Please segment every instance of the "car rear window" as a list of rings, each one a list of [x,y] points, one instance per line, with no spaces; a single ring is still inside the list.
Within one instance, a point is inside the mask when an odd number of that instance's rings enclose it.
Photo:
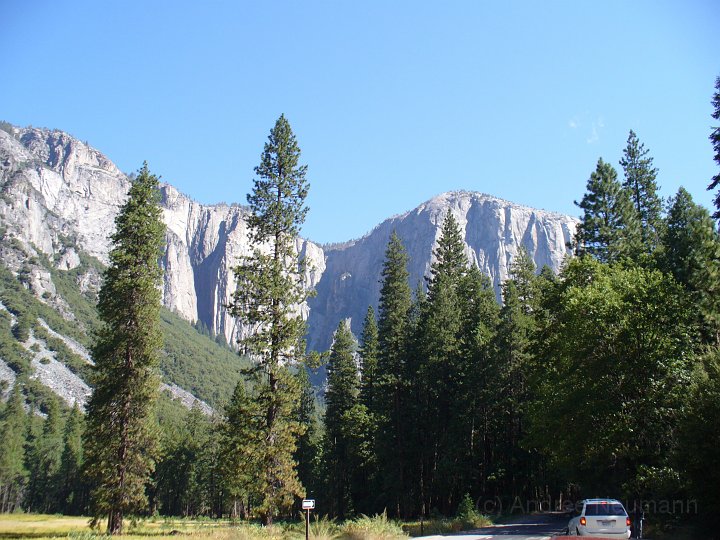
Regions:
[[[626,513],[622,505],[618,503],[588,503],[585,508],[585,516],[625,516]]]

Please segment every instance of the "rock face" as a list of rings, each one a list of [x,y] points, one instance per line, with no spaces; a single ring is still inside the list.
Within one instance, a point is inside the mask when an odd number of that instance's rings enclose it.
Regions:
[[[328,346],[339,320],[351,318],[353,331],[358,333],[368,304],[377,307],[380,274],[386,246],[393,229],[401,236],[410,256],[411,286],[419,282],[428,272],[444,216],[451,211],[463,230],[468,258],[490,276],[496,287],[506,278],[509,266],[520,245],[524,245],[538,266],[548,265],[556,272],[568,252],[566,244],[573,236],[577,220],[567,216],[523,207],[480,193],[454,192],[438,196],[407,213],[387,220],[361,239],[341,245],[322,247],[298,237],[295,248],[309,261],[304,282],[317,290],[317,296],[300,308],[309,323],[308,345],[322,350]],[[11,134],[0,130],[0,224],[31,253],[43,253],[64,271],[80,265],[79,250],[107,262],[114,219],[127,194],[130,180],[105,155],[63,132],[32,128],[16,129]],[[237,205],[201,205],[180,193],[170,185],[162,185],[162,206],[167,229],[167,247],[162,262],[165,268],[163,303],[191,322],[200,321],[214,333],[223,334],[229,343],[245,331],[225,310],[234,290],[233,268],[240,256],[250,253],[244,207]],[[48,276],[38,276],[38,291],[54,287]]]
[[[126,198],[130,181],[115,165],[96,150],[62,132],[31,128],[16,130],[13,135],[0,130],[0,182],[4,196],[0,201],[0,223],[30,251],[39,251],[55,261],[58,268],[66,270],[79,266],[80,260],[74,246],[107,264],[115,217]],[[228,314],[224,306],[230,301],[235,288],[232,269],[240,256],[249,254],[251,249],[244,217],[245,209],[237,205],[202,205],[183,195],[166,183],[161,189],[163,214],[167,229],[167,246],[162,262],[165,268],[163,299],[165,306],[192,322],[201,321],[215,334],[223,334],[230,344],[243,330]],[[314,287],[325,268],[322,248],[303,239],[296,239],[296,249],[310,262],[305,276],[307,287]],[[33,287],[41,293],[52,288],[52,281]],[[302,306],[302,312],[307,318],[308,306]]]
[[[517,205],[485,194],[459,191],[442,194],[406,213],[386,220],[363,238],[342,245],[326,248],[326,270],[316,287],[318,294],[310,303],[310,345],[321,350],[329,346],[332,333],[340,320],[350,318],[353,332],[358,336],[368,307],[372,305],[377,310],[382,266],[388,241],[393,231],[401,238],[409,256],[410,284],[413,288],[427,276],[434,258],[432,253],[440,236],[443,221],[448,212],[453,214],[460,227],[465,243],[465,251],[469,261],[479,267],[492,280],[498,297],[501,283],[507,278],[510,265],[521,245],[525,247],[539,269],[546,265],[557,272],[569,251],[566,244],[573,238],[577,220],[567,216]]]

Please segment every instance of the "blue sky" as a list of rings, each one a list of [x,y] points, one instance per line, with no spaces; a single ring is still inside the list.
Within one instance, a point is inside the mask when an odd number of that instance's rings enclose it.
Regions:
[[[62,129],[100,149],[123,170],[131,173],[147,160],[152,171],[200,202],[245,202],[266,136],[281,112],[287,116],[299,140],[311,185],[304,235],[319,242],[342,241],[361,236],[389,216],[407,211],[437,194],[456,189],[481,191],[526,205],[577,215],[575,206],[599,157],[618,165],[630,129],[634,129],[655,160],[664,197],[671,195],[683,184],[701,204],[710,207],[711,194],[704,189],[717,171],[708,137],[712,124],[710,101],[720,69],[720,2],[713,0],[660,1],[406,2],[298,1],[248,2],[0,0],[0,118],[13,123]]]

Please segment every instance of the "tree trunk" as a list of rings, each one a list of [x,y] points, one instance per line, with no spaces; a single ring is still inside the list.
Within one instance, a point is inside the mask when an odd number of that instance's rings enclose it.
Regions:
[[[123,524],[123,520],[122,511],[118,510],[111,510],[108,519],[108,523],[107,534],[112,535],[122,535]]]

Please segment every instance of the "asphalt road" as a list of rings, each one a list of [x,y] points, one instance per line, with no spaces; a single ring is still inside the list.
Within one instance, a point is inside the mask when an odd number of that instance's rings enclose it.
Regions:
[[[544,514],[543,515],[521,516],[504,524],[443,536],[439,535],[422,537],[426,540],[439,540],[445,538],[455,540],[490,540],[494,539],[507,540],[546,540],[555,535],[563,535],[569,519],[564,515]]]

